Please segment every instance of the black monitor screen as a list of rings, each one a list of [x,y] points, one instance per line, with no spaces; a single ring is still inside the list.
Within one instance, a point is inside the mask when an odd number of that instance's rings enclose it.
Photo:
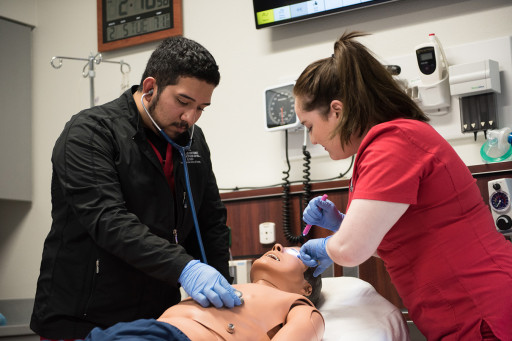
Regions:
[[[257,29],[272,26],[280,25],[335,13],[363,8],[366,7],[394,1],[397,0],[320,0],[314,1],[292,0],[253,0],[254,14]]]

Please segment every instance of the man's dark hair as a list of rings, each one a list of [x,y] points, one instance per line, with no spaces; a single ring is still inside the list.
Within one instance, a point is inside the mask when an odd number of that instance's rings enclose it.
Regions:
[[[175,36],[166,39],[154,50],[149,59],[138,89],[142,89],[144,79],[151,77],[155,78],[159,91],[163,90],[167,85],[176,85],[180,77],[192,77],[206,82],[215,86],[219,85],[220,79],[219,68],[215,60],[208,50],[198,43],[192,40],[179,36]]]
[[[322,278],[321,275],[314,277],[313,274],[316,268],[317,267],[309,267],[304,273],[304,278],[307,282],[311,284],[312,288],[312,293],[308,296],[306,296],[316,307],[319,302],[321,297],[322,282]]]

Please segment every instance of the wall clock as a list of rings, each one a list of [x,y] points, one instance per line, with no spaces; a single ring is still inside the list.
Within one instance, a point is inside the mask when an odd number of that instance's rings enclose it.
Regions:
[[[293,90],[294,83],[285,84],[271,87],[264,90],[265,116],[265,130],[270,131],[293,129],[300,127],[301,125],[295,112]]]
[[[97,0],[98,51],[103,52],[163,39],[171,36],[182,35],[183,31],[182,16],[182,5],[181,0]]]

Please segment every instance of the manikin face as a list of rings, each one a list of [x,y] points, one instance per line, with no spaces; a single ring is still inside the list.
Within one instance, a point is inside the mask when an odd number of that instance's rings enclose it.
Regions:
[[[300,98],[296,98],[295,103],[295,110],[300,121],[308,130],[311,143],[315,145],[318,144],[322,145],[329,154],[330,158],[334,160],[339,160],[348,158],[355,154],[359,145],[354,139],[351,139],[351,143],[343,148],[338,134],[331,138],[331,134],[336,128],[340,118],[343,114],[341,101],[332,101],[327,117],[321,110],[317,109],[310,111],[304,111]]]
[[[156,122],[165,133],[172,139],[176,138],[187,130],[198,121],[204,109],[210,104],[213,91],[215,86],[199,79],[191,77],[180,77],[176,85],[167,85],[160,94],[156,96],[158,90],[155,83],[154,93],[149,100],[148,110]]]
[[[311,286],[304,278],[304,272],[309,268],[297,257],[299,249],[298,247],[286,248],[279,244],[275,244],[271,251],[268,252],[253,262],[251,270],[251,282],[270,285],[276,288],[287,292],[296,293],[307,296],[311,295]]]

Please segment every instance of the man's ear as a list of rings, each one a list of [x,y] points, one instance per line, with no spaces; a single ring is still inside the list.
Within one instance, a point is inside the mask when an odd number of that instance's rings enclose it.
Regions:
[[[147,77],[143,82],[143,86],[142,93],[146,93],[150,96],[149,97],[154,94],[156,95],[156,89],[157,91],[156,80],[152,77]],[[152,90],[153,90],[153,92],[149,92]]]

